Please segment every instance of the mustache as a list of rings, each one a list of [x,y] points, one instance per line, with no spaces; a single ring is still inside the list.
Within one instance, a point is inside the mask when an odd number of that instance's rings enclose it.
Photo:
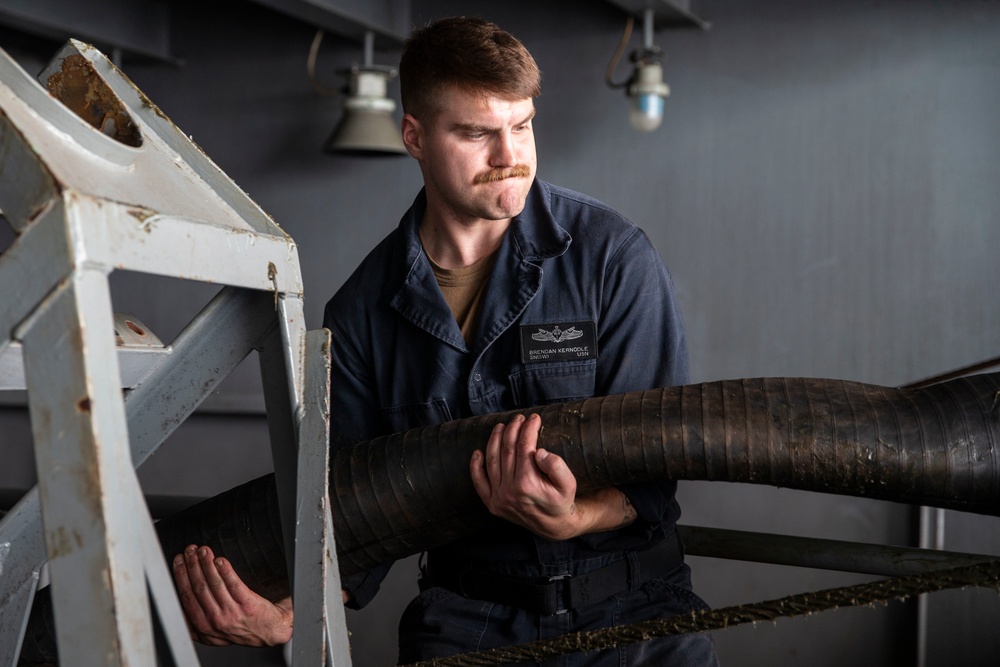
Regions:
[[[483,184],[497,182],[509,178],[528,178],[531,174],[531,170],[530,166],[523,164],[519,164],[508,168],[497,168],[482,172],[474,176],[473,184]]]

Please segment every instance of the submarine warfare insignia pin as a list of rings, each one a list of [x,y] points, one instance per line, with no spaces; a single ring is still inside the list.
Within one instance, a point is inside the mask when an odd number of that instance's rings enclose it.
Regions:
[[[594,321],[579,321],[524,325],[520,326],[521,342],[521,359],[523,363],[555,361],[597,359],[596,327]]]

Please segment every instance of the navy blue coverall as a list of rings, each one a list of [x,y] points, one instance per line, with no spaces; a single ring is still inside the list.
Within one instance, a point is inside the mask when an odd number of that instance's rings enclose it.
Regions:
[[[331,442],[334,448],[395,432],[469,416],[689,382],[688,358],[681,316],[668,268],[643,231],[611,208],[587,196],[535,180],[523,211],[514,218],[502,243],[486,291],[475,339],[468,346],[442,295],[417,233],[427,201],[422,191],[396,228],[370,254],[326,306],[324,325],[332,331]],[[676,544],[675,523],[681,512],[674,498],[676,483],[666,482],[620,486],[637,511],[638,520],[628,527],[552,542],[497,518],[484,534],[427,553],[428,570],[462,567],[534,580],[584,573],[624,559],[630,564],[619,593],[597,603],[557,614],[542,614],[486,600],[468,598],[424,576],[421,593],[404,613],[400,630],[401,663],[679,613],[705,605],[691,590],[689,570],[682,562],[666,576],[643,577],[635,554],[667,540]],[[694,635],[602,652],[600,664],[715,664],[714,649],[707,635]],[[354,607],[364,606],[376,593],[386,567],[344,581]],[[593,654],[572,656],[550,664],[596,664]]]

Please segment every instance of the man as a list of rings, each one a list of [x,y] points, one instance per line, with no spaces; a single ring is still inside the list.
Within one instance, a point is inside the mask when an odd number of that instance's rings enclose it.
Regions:
[[[472,415],[688,382],[687,350],[669,272],[645,235],[622,216],[594,199],[538,181],[532,121],[541,80],[536,63],[520,42],[488,21],[453,17],[413,32],[399,64],[403,106],[402,137],[421,169],[425,186],[394,232],[377,246],[327,305],[324,324],[333,331],[331,441],[334,448],[385,434]],[[577,496],[575,478],[561,458],[536,447],[541,420],[532,415],[498,427],[470,463],[470,479],[494,519],[483,533],[428,552],[419,595],[406,610],[400,624],[400,662],[404,663],[682,613],[705,605],[693,592],[674,525],[679,514],[672,483],[621,486]],[[259,607],[222,559],[191,549],[175,570],[194,633],[207,641],[228,641],[229,626],[240,643],[267,643],[290,633],[290,606]],[[636,664],[704,665],[717,663],[707,635],[689,635],[566,658],[559,665]],[[349,606],[362,607],[374,596],[387,567],[344,580]],[[213,588],[236,599],[190,604],[200,590]],[[241,609],[262,620],[263,632],[248,631]]]

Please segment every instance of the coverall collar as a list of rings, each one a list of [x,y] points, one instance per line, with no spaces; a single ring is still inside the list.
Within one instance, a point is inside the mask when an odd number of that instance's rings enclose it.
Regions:
[[[572,240],[570,234],[555,221],[550,208],[550,190],[546,183],[536,179],[529,192],[524,209],[512,221],[499,250],[494,272],[504,273],[509,298],[501,297],[502,304],[488,297],[485,309],[506,309],[506,320],[521,312],[537,289],[538,261],[564,254]],[[418,227],[426,209],[426,193],[422,188],[410,208],[400,220],[397,250],[401,255],[393,267],[403,267],[403,271],[388,282],[387,300],[401,315],[417,326],[455,347],[466,351],[467,346],[441,292],[419,238]],[[498,296],[495,289],[490,289],[492,297]],[[507,276],[506,267],[511,267],[512,273]],[[527,287],[526,292],[518,286]]]

